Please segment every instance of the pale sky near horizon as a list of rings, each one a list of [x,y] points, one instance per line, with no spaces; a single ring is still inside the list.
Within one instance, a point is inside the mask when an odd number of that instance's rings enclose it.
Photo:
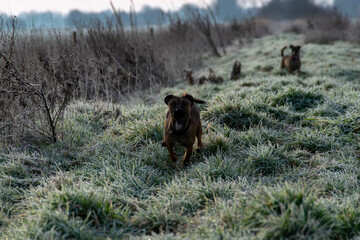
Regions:
[[[0,0],[0,13],[4,13],[13,15],[17,15],[20,13],[34,11],[38,12],[51,11],[66,14],[70,11],[76,9],[86,12],[98,12],[110,9],[110,0]],[[198,5],[203,5],[210,4],[215,0],[133,0],[136,11],[140,10],[145,6],[159,7],[165,10],[177,10],[183,5],[189,3],[194,3]],[[271,0],[237,0],[239,4],[245,7],[259,6]],[[128,11],[130,8],[131,0],[112,0],[113,4],[120,10]],[[315,0],[315,2],[332,3],[334,0]]]

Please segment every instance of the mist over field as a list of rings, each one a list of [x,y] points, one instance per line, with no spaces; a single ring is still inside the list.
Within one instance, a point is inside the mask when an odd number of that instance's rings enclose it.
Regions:
[[[109,21],[117,22],[109,3],[109,10],[99,12],[95,11],[89,12],[85,12],[75,9],[66,14],[48,11],[44,12],[31,11],[19,13],[17,16],[22,27],[31,28],[31,27],[40,28],[73,28],[75,23],[90,24],[91,21],[97,19],[104,22]],[[246,5],[239,3],[235,0],[217,0],[208,6],[214,10],[219,21],[230,21],[234,19],[241,19],[256,15],[262,9],[254,5]],[[167,14],[184,16],[185,9],[189,7],[194,8],[201,8],[194,4],[186,4],[178,10],[166,11],[156,7],[146,6],[137,11],[137,24],[141,26],[151,25],[168,24]],[[331,3],[320,2],[318,6],[329,8],[336,7],[342,14],[352,18],[358,18],[360,15],[360,2],[356,0],[336,0]],[[291,16],[286,13],[286,5],[280,0],[271,2],[273,8],[269,7],[266,14],[272,13],[274,17],[282,19],[292,19],[306,16],[304,15],[315,14],[309,10],[306,14],[301,12],[300,15]],[[130,26],[129,15],[129,11],[121,11],[121,17],[125,26]],[[300,3],[306,11],[306,0],[304,3]],[[11,16],[5,14],[0,11],[4,18]],[[295,6],[294,6],[299,12],[303,11]],[[136,9],[136,0],[133,5]]]
[[[104,12],[90,13],[74,10],[65,15],[53,13],[23,13],[16,17],[0,16],[0,239],[246,239],[360,239],[360,39],[359,0],[336,0],[329,5],[323,1],[299,0],[272,0],[260,7],[244,8],[234,0],[219,1],[205,7],[186,5],[175,11],[168,12],[147,6],[140,11],[125,12],[114,8]],[[182,136],[190,138],[191,127],[177,123],[170,130],[164,127],[171,96],[182,96],[185,92],[198,100],[187,97],[181,108],[204,101],[198,105],[201,122],[203,148],[196,139],[188,166],[184,162],[185,146],[174,146],[177,162],[170,160],[171,141],[163,141],[166,132],[179,142]]]

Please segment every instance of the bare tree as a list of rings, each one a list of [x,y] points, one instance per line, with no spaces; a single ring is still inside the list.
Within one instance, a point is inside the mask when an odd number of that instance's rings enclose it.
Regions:
[[[212,35],[212,29],[213,25],[209,15],[206,11],[201,11],[198,9],[187,8],[186,12],[188,16],[188,17],[193,24],[201,33],[206,39],[208,43],[212,50],[213,54],[217,57],[221,57],[221,56],[218,50]]]
[[[226,52],[225,46],[221,32],[219,25],[218,25],[214,11],[210,8],[212,7],[208,7],[208,11],[214,22],[215,29],[219,38],[220,44],[223,50],[224,55],[228,54]]]

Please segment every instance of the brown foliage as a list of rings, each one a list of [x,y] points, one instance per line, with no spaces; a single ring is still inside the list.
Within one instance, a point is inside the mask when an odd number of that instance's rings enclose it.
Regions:
[[[333,12],[325,15],[319,16],[315,18],[308,19],[308,31],[305,32],[305,42],[310,42],[314,43],[327,44],[335,41],[342,40],[346,40],[348,37],[348,32],[350,28],[351,24],[348,18],[343,16],[335,9]]]
[[[186,75],[186,81],[190,86],[194,85],[194,80],[192,74],[192,70],[190,69],[186,70],[188,69],[184,69],[184,71]]]
[[[208,79],[209,82],[218,84],[224,82],[224,81],[223,77],[220,76],[216,74],[216,72],[211,68],[207,69],[209,70],[209,74],[207,79]]]
[[[57,141],[61,135],[58,127],[66,107],[71,100],[97,100],[119,102],[129,93],[173,84],[175,78],[180,76],[181,70],[188,67],[197,68],[202,65],[202,54],[209,51],[208,40],[203,33],[211,34],[213,47],[221,46],[225,50],[225,44],[230,44],[235,39],[259,35],[258,24],[254,20],[250,20],[251,26],[246,29],[246,23],[238,23],[242,26],[241,34],[230,31],[227,25],[214,24],[215,16],[208,13],[204,21],[198,22],[194,19],[184,20],[175,16],[169,16],[170,26],[150,27],[146,30],[139,30],[136,25],[136,17],[131,15],[132,29],[124,29],[119,14],[114,12],[115,16],[118,21],[115,27],[111,21],[105,24],[95,20],[85,28],[78,24],[76,30],[61,30],[53,29],[48,31],[36,29],[29,31],[18,30],[15,18],[10,22],[0,19],[1,62],[0,67],[0,129],[1,141],[35,138],[53,142]],[[221,82],[221,78],[210,75],[210,81]],[[206,77],[200,77],[199,84],[206,82]]]

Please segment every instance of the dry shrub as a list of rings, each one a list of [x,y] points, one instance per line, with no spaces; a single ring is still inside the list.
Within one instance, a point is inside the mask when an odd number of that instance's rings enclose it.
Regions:
[[[356,42],[356,43],[360,44],[360,20],[359,20],[355,22],[350,26],[348,33],[348,40],[352,42]]]
[[[210,50],[206,45],[206,41],[193,25],[188,21],[176,16],[168,16],[169,20],[169,26],[159,26],[153,31],[155,32],[153,42],[155,48],[161,53],[164,58],[164,63],[168,71],[175,77],[181,76],[183,68],[187,68],[196,69],[201,67],[202,63],[202,54]]]
[[[332,13],[324,15],[308,20],[308,29],[305,33],[305,42],[309,43],[309,42],[313,43],[326,44],[331,43],[335,41],[342,40],[347,40],[348,36],[348,30],[350,29],[351,23],[348,18],[343,16],[335,9]]]
[[[286,23],[287,24],[284,29],[283,32],[286,33],[291,33],[300,34],[304,33],[307,28],[307,23],[306,21],[302,19],[298,19],[298,20],[291,21]]]
[[[97,22],[87,29],[82,29],[78,30],[81,36],[78,48],[83,59],[83,63],[78,65],[81,67],[80,90],[81,97],[87,99],[100,99],[108,101],[119,101],[123,95],[136,91],[147,89],[166,82],[174,78],[166,69],[164,56],[155,47],[151,35],[145,32],[131,31],[123,31],[110,25],[104,26]]]
[[[348,41],[358,43],[360,43],[360,20],[351,20],[347,17],[343,16],[336,8],[331,11],[330,10],[325,14],[321,14],[315,17],[295,20],[287,22],[283,32],[288,33],[304,34],[306,43],[310,43],[327,44],[331,43],[335,41]]]
[[[292,20],[296,19],[312,17],[327,13],[326,9],[320,6],[315,4],[313,0],[270,0],[265,6],[260,9],[259,16],[271,19],[278,20]]]
[[[1,31],[0,38],[2,42],[2,48],[0,51],[1,62],[0,67],[0,76],[1,80],[0,87],[0,140],[8,140],[11,142],[21,137],[35,137],[52,142],[56,142],[58,138],[57,127],[66,106],[71,98],[72,90],[77,86],[77,74],[73,61],[73,52],[71,46],[66,47],[67,51],[62,52],[51,57],[45,52],[51,49],[45,49],[41,47],[43,40],[40,36],[33,35],[28,42],[29,51],[19,51],[18,45],[26,44],[19,39],[16,31],[17,25],[16,20],[12,19],[9,23],[2,22],[0,27]],[[33,57],[27,58],[30,51],[33,53]]]
[[[271,33],[270,32],[269,21],[263,18],[251,17],[253,18],[245,19],[240,21],[235,19],[228,25],[224,27],[225,36],[225,40],[227,44],[231,44],[234,39],[237,39],[242,41],[245,40],[250,40],[254,38],[258,38],[266,35]]]
[[[119,102],[127,95],[132,92],[172,85],[175,78],[181,76],[182,69],[187,68],[195,69],[201,66],[201,60],[204,53],[209,52],[208,41],[200,31],[194,21],[182,19],[176,16],[169,17],[171,23],[166,26],[148,27],[148,29],[139,29],[136,25],[135,16],[131,15],[131,29],[124,29],[119,15],[115,12],[115,16],[118,21],[114,26],[114,21],[102,22],[94,20],[85,27],[78,23],[76,30],[40,30],[36,29],[26,30],[18,30],[15,18],[10,22],[3,21],[0,25],[1,46],[0,51],[2,57],[0,77],[4,80],[0,83],[0,140],[12,140],[34,137],[56,143],[60,135],[58,127],[67,104],[73,99],[96,100]],[[215,16],[210,14],[208,25],[215,47],[222,47],[225,51],[225,43],[229,44],[235,39],[258,37],[268,33],[267,25],[264,20],[254,18],[236,23],[235,30],[225,24],[221,25],[216,23]]]
[[[167,71],[165,64],[166,60],[154,46],[151,36],[145,32],[139,32],[135,30],[125,31],[110,24],[105,26],[94,21],[88,29],[80,28],[73,32],[67,31],[59,32],[55,29],[44,31],[34,29],[30,31],[21,31],[17,29],[16,19],[12,19],[10,22],[2,21],[0,28],[2,47],[0,51],[1,62],[0,69],[1,84],[0,101],[0,125],[1,141],[5,140],[12,142],[19,139],[35,138],[55,143],[58,139],[58,124],[68,103],[73,99],[86,99],[112,101],[119,101],[122,96],[131,92],[150,88],[162,83],[168,84],[173,78]]]

